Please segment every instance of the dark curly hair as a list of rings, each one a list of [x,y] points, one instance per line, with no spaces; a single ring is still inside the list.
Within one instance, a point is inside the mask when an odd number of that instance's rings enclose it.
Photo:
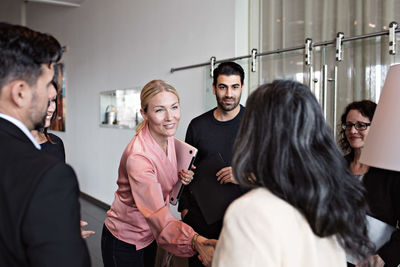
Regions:
[[[219,75],[228,75],[226,76],[235,75],[240,75],[241,84],[242,86],[244,82],[245,74],[243,68],[238,64],[234,62],[223,62],[218,65],[218,67],[214,69],[213,76],[213,85],[216,86],[217,84],[217,80]]]
[[[342,129],[341,125],[346,123],[346,119],[348,114],[351,110],[358,110],[363,116],[368,117],[369,120],[372,121],[377,104],[372,101],[368,100],[363,100],[361,101],[356,101],[351,103],[345,108],[344,112],[341,117],[341,121],[339,125],[337,126],[340,130],[339,133],[338,144],[344,154],[353,154],[353,149],[351,148],[349,143],[345,135],[345,130]]]

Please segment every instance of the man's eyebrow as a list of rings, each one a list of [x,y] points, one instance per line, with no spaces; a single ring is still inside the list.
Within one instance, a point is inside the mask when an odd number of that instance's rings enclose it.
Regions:
[[[221,83],[216,86],[224,86],[228,87],[228,85],[223,83]],[[235,83],[230,86],[241,86],[240,83]]]

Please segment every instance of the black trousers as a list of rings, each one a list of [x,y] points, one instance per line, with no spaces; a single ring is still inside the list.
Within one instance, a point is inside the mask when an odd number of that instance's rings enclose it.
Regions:
[[[113,236],[104,224],[103,227],[101,242],[102,257],[103,259],[104,267],[154,267],[157,250],[157,245],[156,241],[152,242],[149,246],[139,250],[136,250],[136,246],[122,241]]]
[[[207,224],[199,208],[200,207],[192,206],[182,221],[189,225],[197,232],[197,233],[207,238],[212,239],[218,239],[222,228],[222,219],[212,224]],[[189,267],[201,267],[203,266],[197,255],[196,255],[188,259]]]

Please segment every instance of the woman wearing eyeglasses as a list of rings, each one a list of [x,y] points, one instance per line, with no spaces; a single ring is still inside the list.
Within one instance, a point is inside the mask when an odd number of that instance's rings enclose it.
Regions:
[[[373,102],[368,100],[364,100],[351,103],[346,107],[341,119],[341,128],[339,141],[339,145],[344,153],[350,169],[354,176],[362,182],[366,190],[366,196],[370,210],[369,215],[379,220],[396,228],[400,220],[400,173],[392,171],[371,167],[364,164],[359,161],[362,149],[369,131],[372,119],[377,105]],[[378,247],[375,255],[371,256],[375,261],[375,266],[398,266],[400,263],[400,232],[397,228],[393,233],[390,240],[380,247]],[[361,263],[356,265],[361,266]]]

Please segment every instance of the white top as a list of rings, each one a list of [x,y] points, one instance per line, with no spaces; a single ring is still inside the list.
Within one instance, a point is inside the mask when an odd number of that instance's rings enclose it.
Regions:
[[[3,113],[0,113],[0,118],[2,118],[12,123],[24,132],[26,136],[30,139],[36,148],[40,150],[41,148],[41,147],[33,136],[25,125],[20,121],[15,118],[10,116]]]
[[[252,266],[256,267],[265,266],[282,266],[333,267],[346,266],[345,252],[334,237],[322,238],[315,235],[303,215],[295,208],[288,203],[273,194],[265,188],[259,188],[251,191],[233,202],[229,207],[224,218],[223,228],[217,245],[213,260],[212,267],[227,266],[233,267]]]

